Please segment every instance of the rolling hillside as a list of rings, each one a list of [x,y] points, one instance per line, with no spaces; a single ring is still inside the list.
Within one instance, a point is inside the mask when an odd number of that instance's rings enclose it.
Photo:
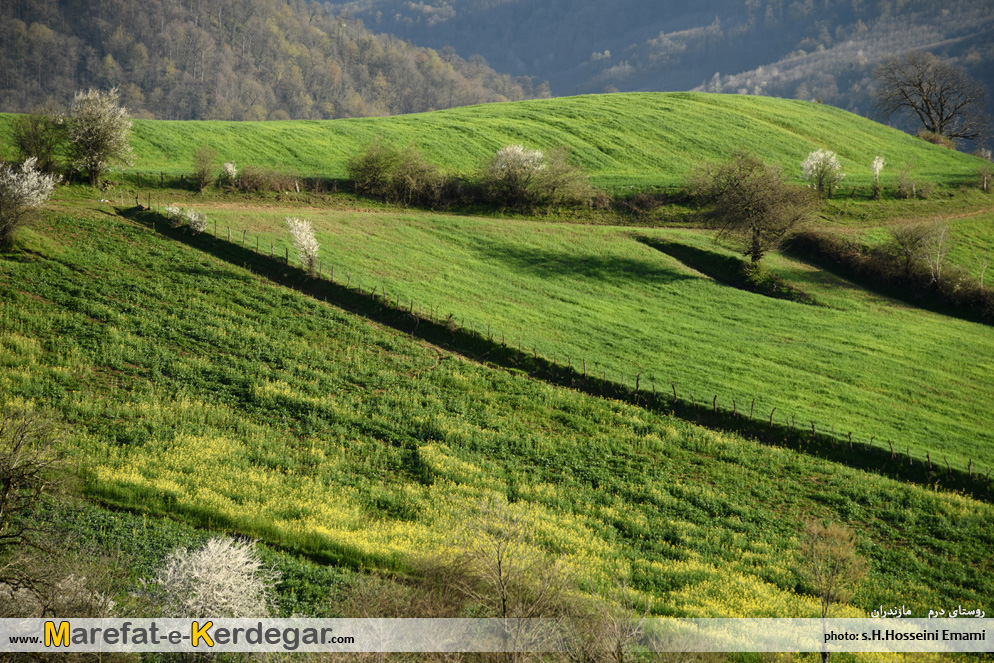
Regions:
[[[885,183],[894,182],[897,170],[912,162],[914,174],[948,186],[972,180],[980,160],[932,145],[885,126],[829,106],[806,102],[757,97],[695,93],[632,93],[482,105],[409,116],[328,121],[255,123],[135,121],[133,143],[137,160],[134,169],[177,174],[190,171],[194,152],[203,144],[217,147],[220,159],[244,166],[282,167],[307,176],[346,178],[346,160],[377,139],[401,146],[412,144],[422,149],[432,161],[450,172],[469,173],[483,166],[497,149],[516,142],[539,150],[566,145],[576,161],[590,172],[593,183],[619,194],[634,188],[679,186],[699,161],[724,159],[737,150],[749,150],[799,176],[801,162],[813,149],[826,148],[838,153],[847,176],[843,186],[872,183],[871,163],[876,155],[884,156],[890,166],[882,174]]]
[[[65,428],[64,448],[80,469],[84,496],[102,505],[245,536],[350,571],[332,574],[346,584],[368,570],[404,576],[461,551],[473,533],[466,523],[487,504],[500,504],[524,524],[529,551],[559,560],[578,593],[598,593],[622,580],[651,614],[718,617],[817,616],[818,604],[799,567],[805,522],[840,521],[855,533],[858,554],[869,563],[869,577],[837,615],[864,616],[881,605],[905,605],[918,617],[941,605],[984,609],[994,595],[991,483],[983,477],[994,463],[992,328],[906,306],[784,256],[770,255],[770,269],[811,296],[811,304],[775,299],[734,288],[657,248],[666,241],[722,261],[730,255],[693,227],[611,227],[496,215],[471,217],[411,210],[322,195],[255,195],[159,187],[148,195],[208,213],[208,233],[169,228],[166,217],[106,200],[122,192],[64,187],[0,258],[0,405],[30,403],[51,413]],[[645,93],[493,104],[391,118],[259,123],[135,121],[133,173],[188,175],[196,148],[213,144],[223,160],[341,180],[347,158],[375,139],[417,146],[451,173],[471,173],[502,145],[568,146],[598,184],[619,195],[644,188],[678,188],[695,163],[748,148],[797,175],[807,153],[821,147],[839,152],[849,185],[869,187],[873,156],[886,157],[883,185],[893,188],[897,168],[913,160],[915,176],[938,185],[929,201],[843,197],[823,211],[856,232],[872,233],[897,213],[921,216],[990,205],[984,194],[963,191],[980,162],[834,108],[798,101],[691,93]],[[299,271],[284,229],[287,215],[311,219],[321,243],[322,273],[336,268],[334,284]],[[528,368],[529,353],[591,373],[609,386],[599,391]],[[635,378],[643,393],[678,386],[680,404],[625,397]],[[990,247],[989,213],[966,218],[960,230]],[[831,445],[806,434],[812,419]]]
[[[477,363],[350,314],[226,262],[198,248],[116,215],[108,206],[71,203],[24,235],[17,250],[0,255],[0,352],[2,398],[30,401],[51,411],[67,426],[66,448],[80,465],[90,497],[153,516],[169,514],[200,526],[242,533],[346,567],[404,570],[433,551],[459,545],[468,514],[484,500],[503,500],[528,525],[530,546],[562,559],[578,584],[588,590],[623,579],[656,614],[711,616],[814,616],[819,608],[797,571],[799,534],[806,518],[841,520],[857,533],[859,553],[870,562],[871,577],[841,614],[864,615],[881,604],[903,603],[920,615],[940,604],[984,605],[991,595],[991,505],[966,497],[899,482],[786,449],[773,448],[609,399],[596,398]]]

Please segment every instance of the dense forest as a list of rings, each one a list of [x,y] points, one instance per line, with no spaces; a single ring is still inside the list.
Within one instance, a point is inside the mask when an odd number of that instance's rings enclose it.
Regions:
[[[819,100],[862,114],[872,113],[872,70],[882,59],[907,49],[923,49],[951,59],[994,88],[994,13],[989,2],[964,0],[619,0],[609,3],[595,0],[435,0],[430,3],[405,0],[352,0],[328,5],[333,11],[347,11],[363,19],[372,30],[391,33],[430,47],[452,46],[463,57],[480,53],[498,70],[549,81],[553,95],[614,91],[693,89]]]
[[[0,111],[25,112],[44,106],[64,106],[77,89],[119,87],[123,104],[137,118],[245,120],[334,118],[410,113],[478,103],[542,96],[543,86],[536,92],[529,79],[497,74],[480,58],[462,59],[451,49],[422,49],[392,36],[374,35],[359,21],[328,6],[297,0],[3,0],[0,4]]]

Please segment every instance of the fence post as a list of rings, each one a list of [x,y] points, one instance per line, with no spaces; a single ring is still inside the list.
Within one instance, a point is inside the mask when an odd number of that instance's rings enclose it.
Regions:
[[[753,418],[753,416],[755,401],[755,396],[752,400],[752,404],[750,410],[750,420],[754,419]]]
[[[769,423],[769,427],[772,428],[774,414],[777,408],[775,406],[771,411]]]
[[[716,403],[717,399],[717,395],[715,395],[713,401],[713,413],[717,414],[717,408]]]

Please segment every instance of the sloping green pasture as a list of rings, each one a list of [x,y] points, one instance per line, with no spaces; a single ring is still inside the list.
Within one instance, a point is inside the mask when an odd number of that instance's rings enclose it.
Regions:
[[[916,309],[878,296],[796,261],[773,256],[777,272],[815,297],[822,307],[773,299],[720,284],[637,240],[640,235],[683,242],[707,251],[721,251],[699,232],[673,229],[638,229],[550,224],[527,220],[483,219],[410,212],[342,212],[290,209],[202,208],[239,242],[245,230],[249,247],[261,236],[261,251],[285,256],[289,240],[282,217],[292,215],[311,219],[320,241],[323,271],[335,266],[335,280],[383,292],[406,308],[436,309],[443,321],[451,313],[458,323],[522,348],[579,368],[585,359],[590,373],[633,385],[638,373],[645,387],[670,392],[672,380],[682,398],[710,404],[716,394],[721,408],[747,410],[755,397],[756,418],[795,419],[798,427],[846,435],[905,450],[941,463],[943,456],[958,467],[994,467],[994,354],[994,328]]]
[[[0,255],[0,392],[3,400],[26,400],[54,411],[67,426],[67,446],[81,465],[91,495],[129,508],[261,537],[268,542],[359,566],[402,568],[413,558],[457,546],[468,509],[497,496],[531,525],[533,545],[564,559],[588,592],[625,578],[661,614],[729,616],[814,616],[818,609],[796,572],[798,532],[810,516],[844,521],[854,530],[872,573],[844,614],[859,615],[883,605],[905,604],[918,615],[943,605],[985,606],[994,595],[992,506],[965,497],[903,484],[786,450],[771,448],[609,400],[589,396],[470,362],[315,301],[101,210],[54,216],[23,234],[18,250]],[[618,236],[602,231],[600,264],[575,255],[554,262],[564,242],[592,241],[590,237],[520,226],[517,239],[496,244],[506,261],[520,254],[533,259],[532,233],[547,232],[544,288],[563,298],[592,296],[576,291],[577,261],[583,289],[592,289],[595,274],[613,288],[591,300],[593,313],[612,292],[642,290],[643,301],[665,302],[670,289],[690,286],[687,308],[720,311],[708,329],[736,328],[753,343],[762,338],[760,321],[704,280]],[[782,322],[780,341],[830,320],[798,317]],[[692,314],[669,310],[662,324],[688,330]],[[849,341],[858,342],[868,314],[851,325]],[[451,235],[478,253],[464,228]],[[619,328],[618,339],[640,327],[636,319]],[[488,291],[481,294],[496,310],[504,307]],[[723,352],[717,343],[697,364]],[[343,244],[352,231],[339,223]],[[579,335],[564,327],[563,339]]]
[[[747,96],[695,93],[624,93],[485,105],[403,116],[322,121],[252,122],[134,121],[133,145],[136,159],[131,169],[174,174],[191,173],[194,152],[203,145],[214,146],[222,161],[234,161],[237,165],[287,169],[305,176],[347,178],[346,161],[376,139],[400,146],[414,145],[423,150],[431,161],[450,173],[469,174],[482,167],[498,148],[517,142],[540,151],[566,145],[577,163],[590,172],[593,183],[619,195],[636,188],[681,186],[694,165],[701,161],[726,159],[737,150],[748,150],[783,167],[787,174],[799,177],[801,163],[809,152],[822,148],[837,152],[847,176],[842,185],[868,187],[872,181],[871,163],[878,154],[888,161],[881,183],[892,186],[900,169],[913,162],[915,176],[952,186],[971,179],[980,163],[979,159],[932,145],[903,133],[833,107],[803,101]]]

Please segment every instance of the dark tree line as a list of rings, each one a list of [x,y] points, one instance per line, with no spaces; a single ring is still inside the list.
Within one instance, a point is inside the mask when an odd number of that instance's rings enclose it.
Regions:
[[[77,89],[117,87],[132,116],[171,119],[316,119],[409,113],[491,101],[524,99],[535,94],[530,81],[498,74],[479,59],[467,62],[450,50],[440,52],[414,46],[397,38],[373,34],[359,21],[304,0],[13,0],[0,4],[0,111],[26,112],[43,105],[63,106]]]

